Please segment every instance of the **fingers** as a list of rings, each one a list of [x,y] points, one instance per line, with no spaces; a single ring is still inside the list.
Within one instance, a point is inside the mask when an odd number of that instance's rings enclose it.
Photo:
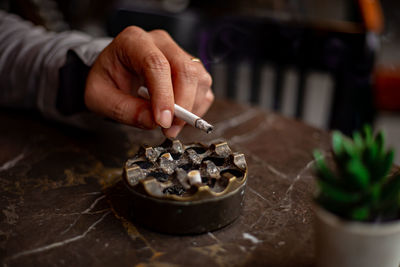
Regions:
[[[170,64],[171,68],[171,72],[174,94],[175,103],[190,111],[191,111],[195,102],[195,98],[197,94],[198,81],[197,72],[198,71],[194,63],[190,61],[190,56],[179,47],[165,31],[155,30],[150,33],[154,41],[166,57]],[[163,130],[164,135],[168,137],[173,138],[177,136],[184,126],[185,122],[175,117],[171,127]]]
[[[211,76],[205,71],[199,82],[197,93],[195,100],[194,106],[192,112],[201,117],[204,115],[213,102],[215,98],[211,88],[212,82]]]
[[[162,30],[154,30],[149,33],[156,44],[166,57],[171,67],[171,72],[174,94],[175,103],[190,111],[192,108],[194,103],[197,90],[198,76],[198,70],[196,64],[190,60],[190,56],[173,41],[169,34]]]
[[[213,93],[210,88],[210,90],[208,90],[204,98],[203,97],[203,102],[200,104],[195,106],[195,108],[192,112],[201,117],[205,114],[212,104],[215,98],[215,97]]]
[[[85,102],[88,108],[93,111],[122,123],[135,126],[141,128],[151,129],[155,127],[151,107],[149,102],[132,96],[116,88],[107,81],[101,78],[94,69],[89,76],[87,80],[87,89],[85,92]]]
[[[190,111],[197,110],[204,112],[209,108],[210,104],[204,102],[206,94],[210,89],[212,82],[211,76],[207,72],[202,64],[191,60],[192,57],[177,45],[169,35],[169,34],[161,30],[156,30],[149,33],[154,41],[167,58],[171,67],[171,71],[174,94],[175,103]],[[167,137],[176,137],[186,123],[181,120],[175,118],[172,124],[172,128],[162,130]],[[199,105],[205,105],[201,109]]]
[[[164,128],[168,128],[172,125],[173,114],[174,96],[171,75],[170,65],[166,57],[154,43],[153,41],[147,33],[138,27],[131,26],[125,29],[119,36],[117,40],[117,52],[120,60],[127,68],[135,71],[142,76],[151,96],[151,103],[154,117],[157,124]]]
[[[176,118],[175,117],[171,127],[167,129],[162,129],[164,135],[169,138],[175,138],[180,133],[184,126],[185,122],[179,119]]]

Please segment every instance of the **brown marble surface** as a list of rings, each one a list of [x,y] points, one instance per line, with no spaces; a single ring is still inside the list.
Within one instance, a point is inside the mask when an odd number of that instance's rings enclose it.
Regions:
[[[122,164],[128,157],[133,155],[141,144],[158,145],[164,140],[159,130],[148,132],[108,122],[93,131],[84,131],[48,122],[31,115],[0,111],[0,261],[5,266],[164,266],[313,266],[314,256],[311,200],[313,191],[312,152],[314,148],[328,149],[329,134],[298,122],[252,108],[218,100],[205,118],[215,125],[215,131],[209,135],[189,127],[185,128],[180,138],[185,143],[196,141],[210,143],[216,140],[226,140],[233,150],[245,153],[249,170],[249,175],[242,215],[232,224],[218,231],[194,236],[176,236],[160,234],[135,225],[127,220],[123,205],[126,200],[126,192],[118,190]]]

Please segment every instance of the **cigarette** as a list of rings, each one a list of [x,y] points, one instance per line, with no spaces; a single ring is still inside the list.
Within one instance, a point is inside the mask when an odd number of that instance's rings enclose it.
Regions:
[[[174,106],[174,113],[176,117],[181,119],[194,127],[209,133],[213,130],[214,127],[206,121],[201,118],[198,116],[192,113],[180,106],[176,104]],[[147,88],[143,86],[140,86],[138,90],[138,95],[141,97],[145,99],[150,100],[150,96]]]
[[[187,175],[187,179],[191,185],[198,184],[202,185],[202,181],[200,173],[198,170],[194,170],[190,171]]]

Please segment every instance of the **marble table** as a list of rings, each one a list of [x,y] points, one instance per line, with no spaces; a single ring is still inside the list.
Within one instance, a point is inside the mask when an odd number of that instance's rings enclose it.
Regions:
[[[123,206],[128,198],[120,182],[122,165],[127,158],[133,155],[142,144],[159,145],[164,139],[159,130],[149,132],[105,121],[90,132],[46,121],[36,115],[4,110],[0,111],[0,209],[0,262],[5,266],[138,266],[142,267],[203,266],[313,266],[314,256],[312,197],[314,189],[312,151],[316,148],[329,150],[329,134],[296,121],[254,108],[217,100],[205,118],[215,125],[215,131],[208,135],[190,127],[186,127],[179,138],[185,143],[200,141],[208,144],[218,140],[226,140],[232,149],[244,153],[248,164],[249,175],[242,214],[237,220],[223,229],[199,235],[181,236],[161,234],[148,230],[129,221]]]

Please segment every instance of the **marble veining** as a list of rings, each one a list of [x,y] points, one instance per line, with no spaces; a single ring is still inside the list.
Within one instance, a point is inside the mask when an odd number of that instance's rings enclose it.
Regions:
[[[102,195],[94,200],[94,201],[88,208],[83,211],[82,212],[69,214],[70,215],[78,215],[76,219],[69,225],[70,226],[59,234],[63,235],[66,234],[71,228],[75,226],[75,225],[81,217],[82,215],[89,214],[95,214],[99,212],[90,212],[92,211],[92,210],[96,205],[99,201],[105,198],[105,195]],[[106,210],[101,210],[100,212],[104,212]],[[105,209],[107,210],[109,209]]]
[[[23,152],[21,153],[12,159],[11,159],[0,166],[0,172],[3,171],[7,170],[13,167],[19,163],[25,156],[25,153]]]
[[[7,262],[14,260],[21,257],[30,255],[47,251],[55,248],[64,246],[65,245],[70,243],[75,242],[86,237],[88,233],[95,229],[96,225],[97,225],[103,221],[105,217],[111,213],[111,211],[107,211],[109,212],[104,213],[101,217],[86,229],[83,233],[73,237],[46,245],[39,247],[27,250],[22,251],[12,255],[4,260],[4,266],[8,266]]]
[[[255,236],[248,233],[243,233],[242,235],[244,239],[250,240],[253,244],[257,244],[262,243],[262,241],[255,237]]]
[[[218,122],[214,124],[214,129],[213,134],[217,136],[220,136],[232,128],[237,127],[242,124],[254,118],[259,115],[259,112],[255,109],[249,109],[244,112],[245,113],[240,113],[240,114],[223,121]]]
[[[204,266],[311,266],[314,259],[311,202],[313,190],[312,152],[316,147],[327,152],[329,145],[329,134],[289,119],[255,109],[217,100],[205,119],[215,125],[215,131],[207,135],[189,127],[185,128],[179,139],[206,143],[212,140],[226,140],[236,150],[245,153],[249,174],[241,216],[231,224],[220,230],[200,235],[186,236],[162,235],[144,228],[128,220],[129,209],[123,210],[116,208],[120,204],[129,204],[129,194],[122,190],[113,190],[119,186],[123,163],[143,143],[151,145],[162,143],[163,137],[160,131],[144,131],[108,123],[101,127],[94,133],[81,132],[71,129],[60,129],[34,118],[0,112],[0,123],[8,126],[8,133],[0,132],[0,139],[13,147],[19,147],[23,140],[29,148],[29,154],[24,151],[9,159],[10,151],[0,150],[0,156],[7,161],[0,166],[0,208],[2,212],[0,220],[0,261],[3,266],[29,266],[58,265],[77,266],[106,265],[147,267]],[[21,125],[30,130],[21,132]]]

